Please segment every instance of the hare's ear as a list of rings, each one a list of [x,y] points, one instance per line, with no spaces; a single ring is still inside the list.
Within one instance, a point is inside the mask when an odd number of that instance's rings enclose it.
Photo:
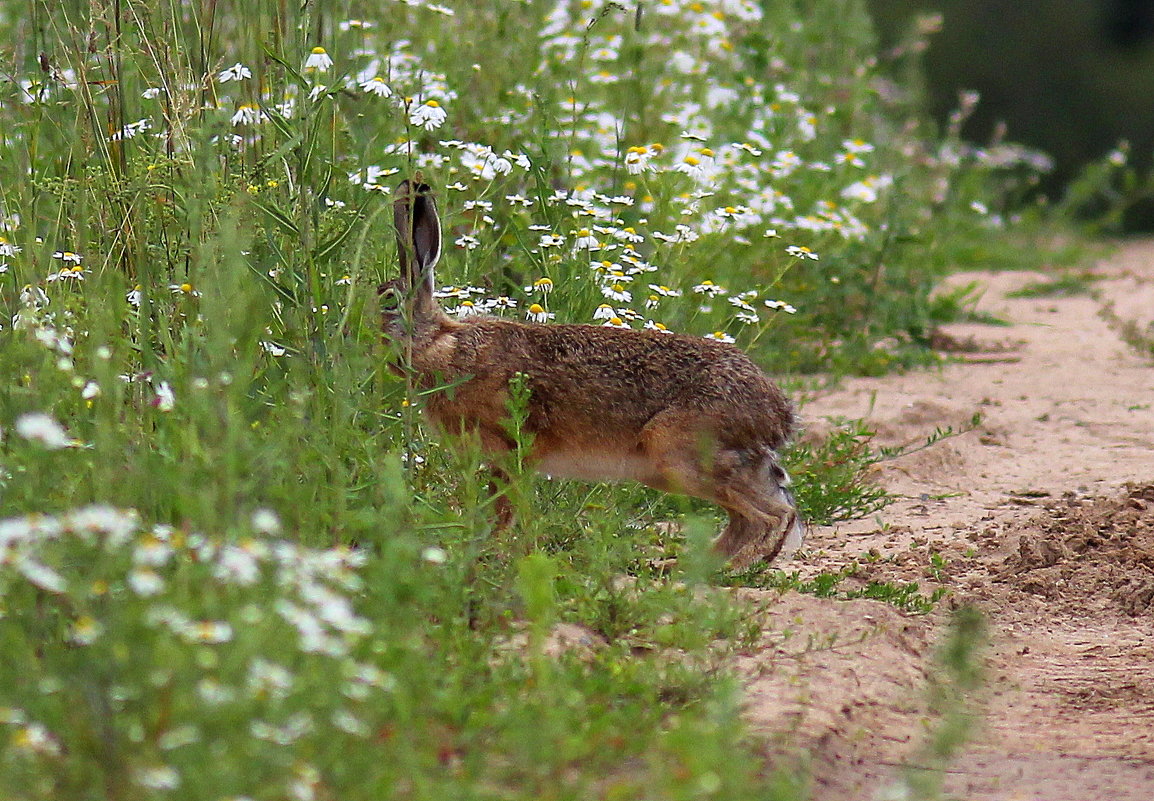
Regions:
[[[428,185],[404,180],[398,187],[394,196],[394,218],[398,241],[398,250],[403,276],[412,288],[426,285],[431,289],[433,285],[433,268],[439,259],[441,246],[440,223],[431,189]]]

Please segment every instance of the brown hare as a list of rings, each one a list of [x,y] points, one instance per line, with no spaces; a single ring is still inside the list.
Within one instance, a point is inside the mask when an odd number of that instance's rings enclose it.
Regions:
[[[527,376],[528,398],[525,428],[532,437],[529,459],[536,469],[551,476],[592,480],[635,480],[660,490],[708,499],[726,508],[730,521],[713,545],[734,570],[799,548],[805,531],[776,453],[796,430],[794,409],[778,387],[738,348],[713,340],[683,335],[582,325],[534,324],[480,316],[455,321],[445,314],[434,299],[434,267],[440,255],[442,231],[430,187],[406,180],[395,191],[394,210],[401,275],[379,287],[384,333],[402,349],[415,384],[421,389],[448,388],[428,394],[425,411],[432,424],[447,435],[475,435],[485,453],[498,456],[514,447],[506,428],[510,382],[518,372]],[[511,505],[500,495],[497,510],[504,524],[511,519]]]

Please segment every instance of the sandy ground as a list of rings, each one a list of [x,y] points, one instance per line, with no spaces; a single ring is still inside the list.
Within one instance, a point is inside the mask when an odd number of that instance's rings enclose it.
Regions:
[[[989,626],[985,688],[971,700],[979,731],[942,777],[948,795],[965,799],[1148,800],[1154,797],[1154,362],[1124,342],[1122,326],[1154,336],[1154,241],[1129,243],[1097,267],[1093,296],[1015,299],[1006,293],[1048,276],[1021,272],[963,274],[952,279],[986,287],[979,308],[1011,323],[1009,327],[952,324],[945,330],[959,360],[937,371],[851,380],[807,403],[802,413],[812,428],[831,416],[866,418],[886,445],[919,443],[937,426],[963,427],[976,411],[984,416],[979,428],[883,464],[876,479],[901,499],[871,519],[814,530],[799,558],[780,566],[806,576],[860,562],[856,587],[870,580],[919,582],[925,592],[944,585],[950,592],[931,615],[913,616],[876,601],[831,601],[793,593],[746,591],[766,607],[765,643],[741,659],[750,718],[760,731],[810,765],[814,799],[893,798],[902,767],[918,761],[928,728],[926,685],[951,607],[969,603],[984,611]]]

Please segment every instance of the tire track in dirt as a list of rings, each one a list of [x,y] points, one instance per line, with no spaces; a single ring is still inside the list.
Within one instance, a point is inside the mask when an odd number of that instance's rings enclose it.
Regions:
[[[987,615],[991,640],[986,687],[973,709],[984,717],[980,733],[949,769],[945,788],[957,796],[984,801],[1025,798],[1070,801],[1100,797],[1148,801],[1154,793],[1154,365],[1122,340],[1117,321],[1130,322],[1130,331],[1154,331],[1154,242],[1134,242],[1097,266],[1093,297],[1010,298],[1008,292],[1052,276],[1021,272],[960,274],[951,284],[975,282],[986,289],[978,309],[1010,322],[1008,327],[971,324],[948,325],[944,341],[968,345],[961,361],[934,371],[853,380],[808,402],[802,414],[814,430],[825,416],[865,417],[884,445],[918,443],[937,426],[963,427],[976,411],[984,416],[979,428],[882,465],[876,479],[902,499],[872,519],[814,530],[800,558],[782,567],[807,576],[861,562],[858,580],[919,581],[925,589],[947,586],[950,604],[974,603]],[[817,798],[873,798],[920,742],[926,662],[947,614],[914,619],[870,601],[843,603],[767,593],[767,646],[743,661],[750,719],[766,733],[787,731],[809,756]],[[793,619],[798,632],[842,642],[838,648],[790,653],[768,633]]]

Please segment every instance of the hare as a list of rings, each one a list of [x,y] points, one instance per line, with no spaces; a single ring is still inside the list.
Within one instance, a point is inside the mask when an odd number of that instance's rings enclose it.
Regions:
[[[476,436],[484,453],[497,457],[515,447],[506,429],[510,381],[518,372],[527,376],[528,395],[525,428],[533,437],[528,459],[538,471],[552,476],[588,480],[635,480],[654,488],[714,501],[728,511],[729,523],[712,544],[734,570],[798,549],[805,531],[777,453],[796,430],[795,410],[779,388],[739,349],[723,342],[683,335],[583,325],[534,324],[480,316],[455,321],[445,314],[434,299],[434,267],[440,255],[441,229],[433,195],[426,184],[404,180],[395,191],[394,212],[401,275],[379,287],[383,333],[404,351],[406,367],[421,390],[446,389],[428,394],[425,413],[435,428],[446,434]],[[502,525],[511,521],[511,505],[498,493],[497,508]]]

